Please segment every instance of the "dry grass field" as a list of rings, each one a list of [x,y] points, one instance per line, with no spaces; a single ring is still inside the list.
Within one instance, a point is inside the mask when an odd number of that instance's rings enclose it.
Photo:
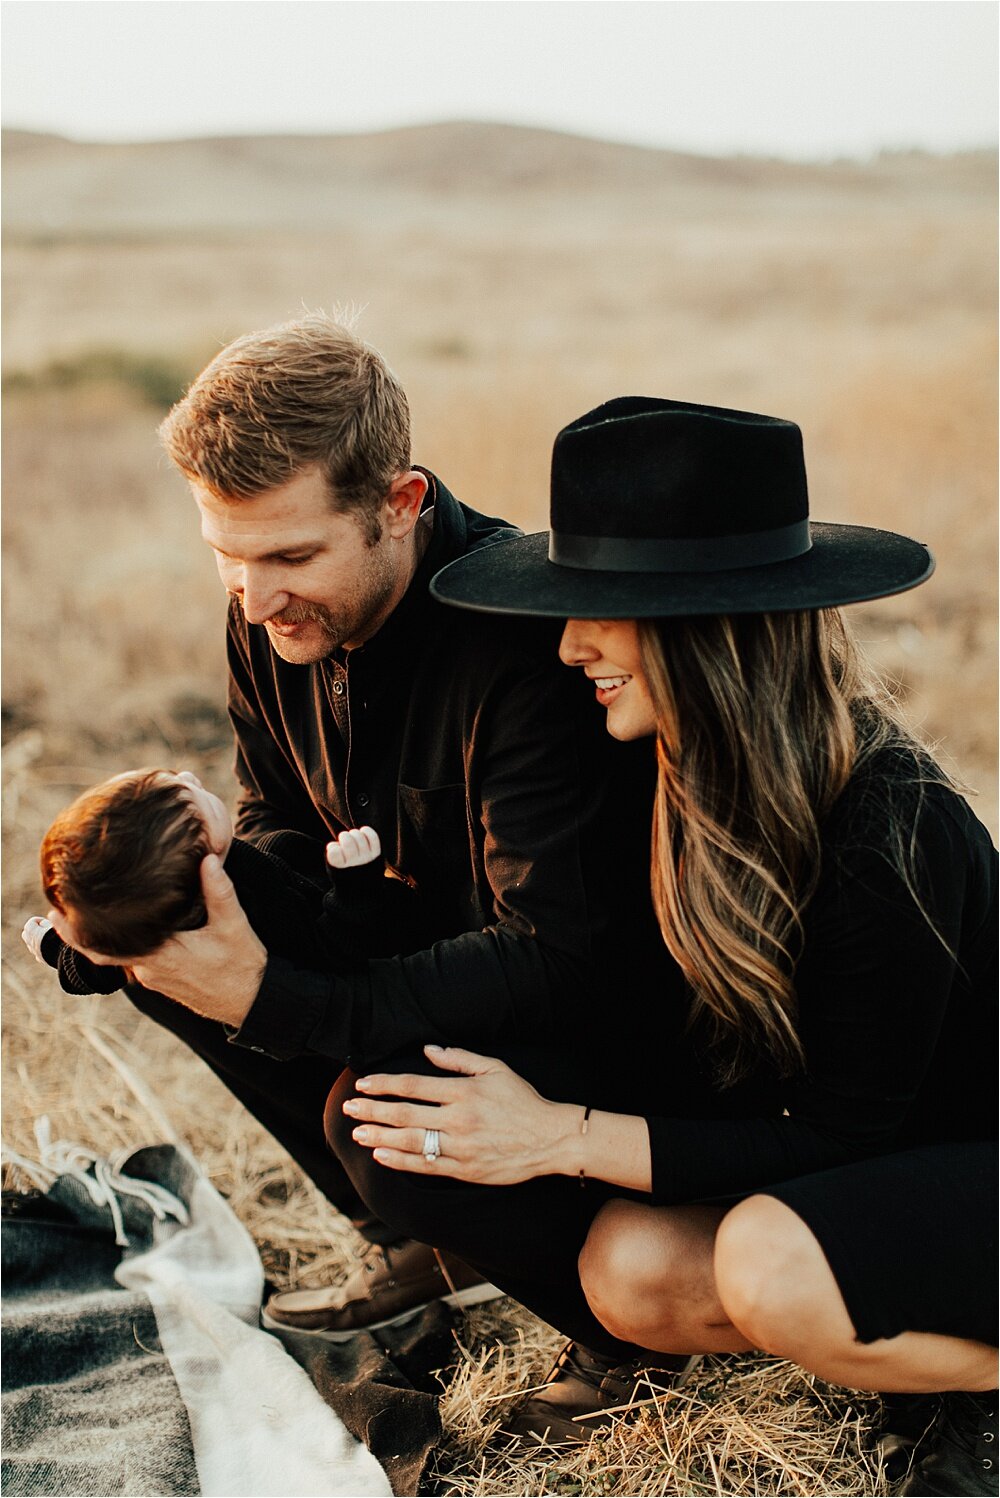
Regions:
[[[164,406],[214,350],[239,333],[315,307],[360,306],[362,334],[382,348],[410,391],[417,456],[467,502],[535,529],[545,525],[551,437],[568,420],[610,395],[640,392],[759,410],[796,419],[804,429],[814,516],[894,526],[930,543],[938,573],[921,591],[854,611],[862,636],[996,832],[996,601],[995,158],[899,156],[813,168],[745,159],[705,160],[501,127],[445,126],[361,138],[209,141],[139,146],[87,146],[22,134],[5,141],[4,737],[5,1138],[30,1156],[35,1118],[102,1151],[175,1133],[186,1138],[259,1242],[269,1274],[280,1284],[317,1282],[348,1267],[354,1236],[204,1069],[117,998],[68,1002],[17,939],[25,916],[39,908],[36,846],[53,813],[89,782],[140,763],[190,766],[225,797],[233,793],[223,700],[222,593],[184,488],[159,453],[154,429]],[[689,1390],[645,1406],[638,1421],[560,1461],[507,1454],[493,1433],[507,1397],[539,1376],[556,1335],[506,1304],[469,1317],[443,1378],[446,1434],[432,1490],[466,1494],[874,1494],[888,1491],[862,1445],[876,1402],[823,1387],[786,1365],[752,1358],[710,1363]]]

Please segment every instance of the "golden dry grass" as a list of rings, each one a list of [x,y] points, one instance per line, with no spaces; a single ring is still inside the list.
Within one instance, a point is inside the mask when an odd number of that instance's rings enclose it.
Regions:
[[[652,1382],[640,1391],[628,1418],[568,1456],[541,1445],[533,1453],[513,1444],[498,1432],[504,1406],[545,1374],[549,1349],[534,1327],[497,1344],[495,1327],[472,1326],[440,1405],[449,1445],[439,1456],[433,1474],[449,1493],[480,1495],[500,1493],[590,1495],[808,1494],[822,1496],[886,1491],[877,1465],[866,1453],[877,1402],[829,1388],[786,1363],[752,1357],[708,1358],[684,1390],[662,1391]],[[493,1339],[482,1345],[483,1334],[492,1330]]]
[[[400,371],[413,402],[417,455],[464,500],[532,528],[546,523],[547,467],[554,432],[608,395],[639,390],[790,415],[804,426],[813,510],[818,517],[890,525],[928,540],[939,572],[925,588],[853,612],[878,661],[899,681],[909,708],[978,797],[977,810],[996,829],[994,168],[988,157],[932,163],[917,157],[825,170],[583,153],[571,158],[548,144],[528,182],[500,137],[450,184],[404,141],[369,147],[310,217],[320,148],[257,142],[268,174],[246,179],[239,210],[254,217],[253,234],[227,220],[211,151],[135,157],[137,171],[161,175],[143,197],[122,167],[102,158],[102,191],[70,192],[83,158],[38,152],[24,178],[12,171],[9,207],[5,368],[23,377],[6,399],[3,762],[6,1139],[29,1157],[34,1149],[34,1120],[49,1116],[54,1136],[81,1139],[99,1151],[178,1133],[256,1236],[271,1278],[280,1284],[313,1283],[345,1273],[357,1245],[352,1232],[198,1061],[116,997],[67,1002],[49,972],[32,963],[17,937],[25,916],[39,907],[35,849],[51,817],[81,787],[120,769],[146,763],[189,765],[225,797],[233,793],[223,708],[222,595],[183,487],[159,454],[138,361],[192,372],[234,334],[294,314],[301,305],[367,304],[361,327]],[[875,1402],[820,1387],[789,1366],[750,1358],[709,1362],[685,1391],[574,1455],[512,1454],[496,1434],[499,1411],[543,1372],[557,1336],[506,1302],[469,1316],[444,1379],[445,1439],[433,1481],[442,1493],[875,1494],[886,1490],[861,1445]],[[458,137],[438,138],[434,162],[463,160]],[[48,368],[53,360],[77,362],[61,384]],[[163,206],[167,186],[179,207],[173,226]],[[260,172],[249,146],[239,170]]]

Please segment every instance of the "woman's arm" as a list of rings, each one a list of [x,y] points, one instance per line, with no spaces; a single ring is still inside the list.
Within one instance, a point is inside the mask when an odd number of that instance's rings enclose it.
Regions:
[[[345,1103],[343,1111],[358,1122],[353,1137],[387,1167],[422,1174],[439,1174],[482,1184],[508,1185],[539,1176],[557,1174],[595,1179],[641,1191],[650,1190],[651,1168],[648,1128],[643,1118],[600,1111],[587,1112],[585,1104],[552,1103],[502,1062],[459,1049],[427,1046],[424,1051],[436,1067],[461,1074],[455,1078],[376,1074],[357,1080],[360,1096]],[[441,1155],[431,1161],[424,1157],[425,1130],[438,1130]]]
[[[919,905],[888,859],[870,849],[852,848],[831,862],[810,911],[808,950],[799,973],[801,1019],[808,1060],[807,1073],[786,1089],[787,1115],[690,1118],[662,1116],[660,1098],[636,1099],[649,1108],[649,1119],[594,1112],[587,1136],[580,1135],[584,1107],[548,1103],[500,1063],[460,1052],[445,1051],[447,1068],[472,1073],[476,1118],[427,1106],[393,1115],[394,1104],[363,1105],[354,1117],[403,1128],[395,1143],[376,1129],[364,1143],[390,1150],[382,1162],[393,1168],[423,1171],[422,1130],[437,1127],[442,1133],[442,1158],[425,1169],[493,1184],[510,1183],[537,1175],[579,1173],[652,1194],[655,1201],[671,1202],[764,1189],[767,1184],[897,1148],[915,1109],[943,1108],[935,1090],[947,1089],[947,1128],[971,1134],[993,1091],[979,1076],[994,1065],[985,1006],[995,1004],[996,980],[986,983],[977,967],[956,969],[955,952],[970,963],[962,929],[969,923],[996,932],[987,907],[995,895],[995,855],[982,828],[975,832],[971,813],[956,818],[957,797],[929,789],[914,841],[921,900]],[[373,1076],[366,1091],[440,1103],[455,1102],[469,1081],[410,1077],[400,1078]],[[943,1024],[952,1003],[957,1006],[940,1059]],[[957,1083],[976,1076],[971,1088]]]
[[[778,1181],[838,1166],[937,1137],[980,1137],[995,1125],[996,854],[985,831],[953,790],[931,783],[921,788],[902,782],[892,802],[874,799],[830,833],[820,883],[806,915],[806,948],[797,973],[800,1030],[806,1053],[806,1071],[783,1088],[786,1116],[696,1120],[650,1117],[654,1201],[668,1204],[702,1196],[753,1192]],[[910,846],[916,897],[891,856],[892,812],[898,834]]]

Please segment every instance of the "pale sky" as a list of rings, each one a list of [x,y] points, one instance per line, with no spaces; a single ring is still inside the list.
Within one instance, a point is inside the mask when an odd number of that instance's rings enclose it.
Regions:
[[[139,140],[212,134],[341,133],[452,119],[505,121],[709,154],[745,153],[818,159],[910,147],[944,151],[997,144],[998,6],[976,0],[696,0],[336,0],[7,0],[3,5],[3,124],[90,140]]]

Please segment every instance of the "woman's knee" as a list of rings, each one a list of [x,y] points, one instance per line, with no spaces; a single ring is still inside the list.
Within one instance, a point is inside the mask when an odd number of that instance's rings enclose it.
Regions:
[[[717,1291],[727,1316],[749,1342],[767,1352],[792,1357],[803,1340],[814,1336],[821,1309],[829,1310],[830,1296],[840,1297],[820,1246],[803,1219],[776,1198],[761,1194],[746,1199],[728,1212],[715,1235],[714,1272]]]
[[[662,1328],[669,1315],[680,1268],[674,1242],[663,1221],[654,1221],[655,1209],[630,1200],[614,1199],[605,1204],[594,1219],[579,1258],[581,1284],[591,1308],[605,1327],[622,1340],[641,1341],[642,1335],[652,1324]]]

